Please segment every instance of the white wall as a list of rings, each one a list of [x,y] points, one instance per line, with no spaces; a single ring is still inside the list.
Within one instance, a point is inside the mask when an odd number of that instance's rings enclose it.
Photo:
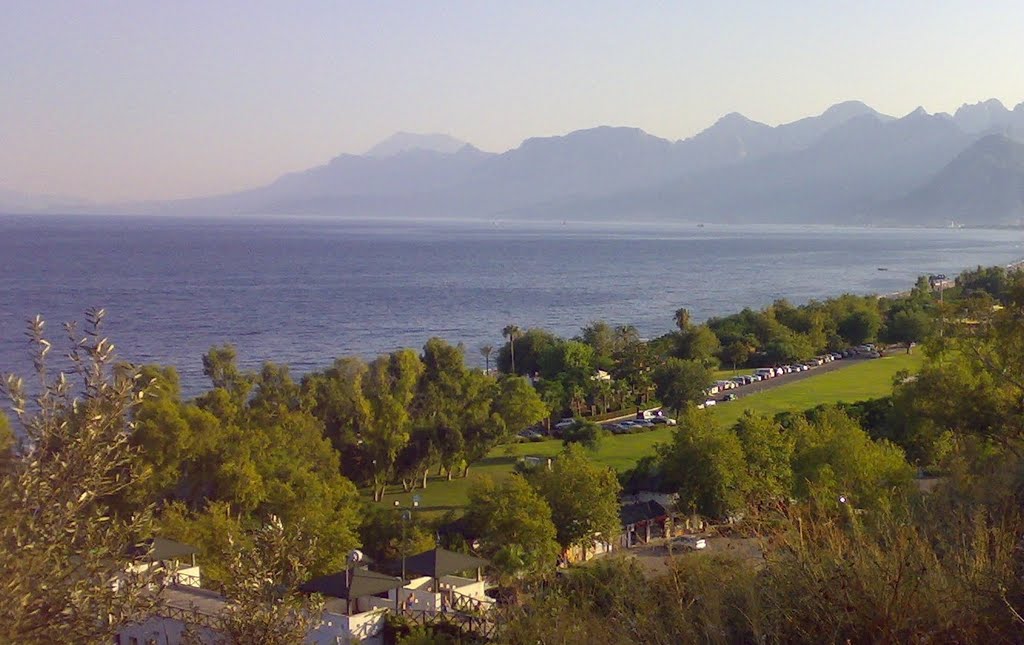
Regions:
[[[350,616],[325,612],[323,618],[324,622],[307,636],[306,643],[313,645],[334,645],[339,642],[344,643],[350,643],[355,637],[364,642],[379,633],[383,626],[387,609],[376,609]]]
[[[161,617],[153,617],[142,623],[125,626],[118,632],[121,645],[134,645],[130,638],[136,638],[138,645],[180,645],[185,628],[185,623],[176,619]],[[216,642],[216,633],[207,628],[199,627],[193,627],[193,631],[199,635],[203,643],[212,644]]]

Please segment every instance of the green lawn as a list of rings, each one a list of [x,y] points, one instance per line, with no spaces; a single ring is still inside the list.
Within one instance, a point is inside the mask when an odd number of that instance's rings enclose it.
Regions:
[[[891,390],[893,376],[900,370],[915,370],[921,365],[922,355],[914,354],[893,356],[861,363],[784,385],[768,391],[743,397],[737,401],[716,405],[711,412],[724,424],[732,424],[747,410],[769,415],[784,411],[804,410],[824,403],[851,402],[887,395]],[[524,456],[548,457],[557,454],[562,446],[559,440],[515,444],[497,447],[488,457],[471,466],[469,478],[446,481],[442,478],[431,478],[426,489],[419,489],[414,492],[421,496],[420,508],[437,513],[462,507],[466,501],[468,488],[474,476],[487,475],[495,477],[508,476],[518,458]],[[672,431],[666,426],[652,431],[633,435],[615,435],[606,437],[594,455],[595,460],[623,471],[629,469],[642,457],[653,454],[655,444],[667,441]],[[406,505],[410,503],[411,494],[388,494],[382,504],[390,506],[397,500]]]
[[[753,368],[745,368],[741,367],[735,370],[729,369],[719,369],[713,371],[713,380],[727,380],[739,375],[748,374],[753,373]]]

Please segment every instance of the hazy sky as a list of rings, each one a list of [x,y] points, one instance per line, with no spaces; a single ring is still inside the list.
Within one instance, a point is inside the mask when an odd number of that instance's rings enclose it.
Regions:
[[[446,132],[494,152],[517,146],[525,137],[557,134],[602,124],[637,126],[663,138],[687,138],[731,110],[774,125],[818,112],[841,100],[859,99],[884,112],[901,116],[921,104],[929,111],[954,111],[961,103],[996,97],[1011,107],[1024,99],[1024,4],[1021,0],[841,2],[826,0],[623,2],[576,1],[450,2],[278,2],[210,0],[57,2],[4,0],[0,22],[0,189],[108,200],[194,196],[256,186],[286,172],[321,164],[340,152],[361,152],[396,131]]]

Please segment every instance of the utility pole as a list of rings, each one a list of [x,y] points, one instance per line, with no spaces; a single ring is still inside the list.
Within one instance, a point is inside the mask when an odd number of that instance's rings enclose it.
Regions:
[[[402,566],[401,574],[403,582],[407,579],[406,574],[407,543],[406,538],[406,526],[412,519],[412,510],[418,507],[420,500],[420,495],[413,495],[410,509],[401,510],[401,503],[398,499],[394,503],[395,509],[400,509],[401,531],[401,544]]]

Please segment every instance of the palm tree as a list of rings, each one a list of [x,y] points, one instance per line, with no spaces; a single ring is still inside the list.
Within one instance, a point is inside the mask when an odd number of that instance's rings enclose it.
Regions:
[[[690,324],[691,316],[687,308],[678,308],[674,315],[674,320],[680,331],[686,331]]]
[[[514,345],[515,339],[521,336],[521,330],[515,325],[508,325],[503,330],[503,336],[509,338],[511,363],[511,374],[516,375]]]
[[[494,347],[488,344],[484,344],[479,347],[480,354],[485,358],[485,373],[489,373],[489,360],[492,355],[494,351]]]

